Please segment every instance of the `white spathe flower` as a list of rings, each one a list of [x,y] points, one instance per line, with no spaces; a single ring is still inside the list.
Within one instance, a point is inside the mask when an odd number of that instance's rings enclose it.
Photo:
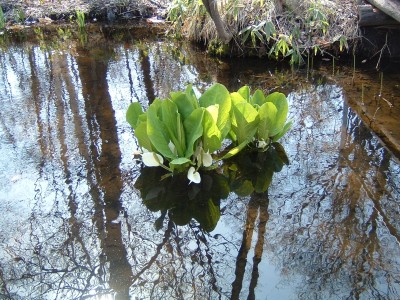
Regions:
[[[259,142],[258,140],[258,146],[257,144],[258,148],[264,149],[268,144],[263,140],[260,140]]]
[[[178,155],[177,152],[176,146],[173,144],[171,140],[170,141],[168,145],[168,146],[172,153],[176,156]]]
[[[160,166],[164,161],[162,156],[154,152],[146,152],[142,154],[142,160],[145,165],[149,167],[153,167]]]
[[[199,164],[199,166],[202,165],[205,167],[208,167],[212,165],[212,157],[210,153],[209,152],[205,153],[202,147],[198,147],[195,152],[196,158]]]
[[[201,182],[201,178],[199,172],[196,172],[194,167],[190,167],[188,171],[187,177],[190,181],[189,185],[192,181],[193,182],[197,184]]]
[[[210,153],[209,152],[205,153],[206,152],[202,151],[202,162],[204,167],[208,167],[212,165],[212,157]]]

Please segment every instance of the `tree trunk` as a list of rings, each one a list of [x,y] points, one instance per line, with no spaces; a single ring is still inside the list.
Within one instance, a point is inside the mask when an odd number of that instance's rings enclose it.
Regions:
[[[216,27],[217,32],[219,37],[226,43],[229,43],[232,38],[232,34],[228,32],[225,28],[225,25],[220,16],[217,5],[216,0],[203,0],[203,3],[207,11],[211,17]]]
[[[368,0],[368,2],[379,9],[399,22],[400,22],[400,1],[396,0]]]

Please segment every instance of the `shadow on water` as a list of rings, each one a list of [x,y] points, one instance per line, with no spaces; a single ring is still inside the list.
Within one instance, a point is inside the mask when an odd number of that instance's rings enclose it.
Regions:
[[[0,211],[0,298],[11,299],[315,299],[396,299],[400,297],[400,225],[399,221],[400,169],[397,159],[380,142],[363,121],[362,110],[370,119],[373,102],[387,105],[383,97],[392,104],[390,112],[393,116],[398,109],[399,89],[395,74],[385,74],[385,86],[366,73],[340,65],[333,76],[331,66],[321,66],[306,77],[304,71],[294,71],[258,60],[242,59],[227,61],[212,58],[186,44],[179,44],[165,40],[142,40],[131,33],[128,37],[92,28],[86,41],[71,39],[56,42],[46,38],[3,43],[0,48]],[[222,82],[232,91],[245,84],[268,91],[283,90],[288,96],[293,128],[281,141],[265,153],[246,154],[226,162],[217,169],[202,175],[201,185],[188,184],[177,175],[160,181],[163,172],[154,168],[143,168],[132,156],[137,147],[132,130],[125,120],[125,112],[131,102],[138,101],[147,106],[154,97],[166,97],[170,91],[181,90],[190,82],[200,92],[214,81]],[[371,116],[382,126],[380,113],[387,110],[383,106]],[[364,106],[357,105],[361,97]],[[379,91],[381,98],[374,98]]]

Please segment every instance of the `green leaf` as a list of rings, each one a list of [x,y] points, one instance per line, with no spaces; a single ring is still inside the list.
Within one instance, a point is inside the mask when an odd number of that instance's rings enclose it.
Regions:
[[[135,135],[138,141],[139,146],[148,150],[148,151],[152,151],[154,150],[151,142],[147,134],[147,122],[142,122],[136,127],[135,131]]]
[[[183,157],[185,154],[186,146],[185,139],[185,135],[179,112],[177,107],[174,102],[169,99],[162,100],[161,109],[161,115],[163,124],[167,131],[170,139],[175,146],[179,157]]]
[[[211,153],[220,149],[222,145],[222,142],[221,133],[211,113],[207,110],[204,111],[203,122],[203,148],[205,152],[209,152]]]
[[[186,140],[186,148],[185,157],[188,158],[193,154],[197,145],[195,145],[197,140],[203,135],[203,118],[205,110],[204,108],[197,108],[185,119],[183,124],[185,132]]]
[[[232,129],[236,135],[238,144],[240,144],[246,141],[248,142],[252,140],[255,135],[257,131],[259,120],[259,116],[257,110],[249,103],[245,102],[241,102],[233,105],[233,113],[235,117],[236,126],[232,126]]]
[[[274,136],[280,132],[283,128],[285,124],[287,118],[288,110],[288,103],[285,95],[281,93],[275,92],[266,97],[266,102],[271,102],[276,106],[277,110],[275,124],[273,129],[271,129],[270,136]]]
[[[177,157],[170,149],[168,145],[170,140],[169,135],[165,127],[164,122],[161,121],[158,115],[158,112],[161,107],[162,100],[156,99],[149,107],[147,114],[147,134],[150,140],[154,147],[160,154],[166,158],[173,159]]]
[[[132,103],[131,103],[127,110],[126,117],[127,122],[135,129],[137,126],[139,122],[139,116],[143,114],[143,111],[141,106],[140,103],[136,102]]]
[[[250,90],[249,86],[244,86],[240,88],[237,93],[243,97],[247,102],[250,102]]]
[[[271,102],[266,102],[260,107],[258,111],[260,118],[260,122],[258,128],[258,140],[262,139],[262,140],[266,141],[270,138],[270,133],[274,128],[276,121],[277,109],[275,105]]]
[[[224,139],[228,133],[230,129],[231,125],[230,117],[232,104],[231,103],[230,93],[229,92],[224,85],[216,83],[204,92],[202,96],[199,99],[200,106],[205,108],[211,105],[218,104],[219,106],[217,123],[216,123],[221,133],[222,140]]]
[[[263,105],[264,104],[266,100],[265,101],[265,96],[263,92],[262,91],[258,89],[259,90],[256,90],[251,99],[251,104],[254,106],[258,105],[259,107]]]
[[[191,161],[190,159],[184,157],[180,157],[180,158],[175,159],[170,162],[170,165],[179,166],[177,165],[182,165],[188,163],[192,162]]]
[[[189,94],[181,92],[175,92],[170,94],[171,98],[171,99],[176,105],[180,114],[181,114],[183,120],[184,120],[191,114],[193,110],[197,108],[198,106],[197,100],[194,98]]]
[[[244,142],[233,148],[221,158],[222,160],[230,158],[238,154],[248,143],[248,141],[244,141]]]

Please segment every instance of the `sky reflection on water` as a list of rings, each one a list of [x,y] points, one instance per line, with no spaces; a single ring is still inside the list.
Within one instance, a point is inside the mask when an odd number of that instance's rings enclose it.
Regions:
[[[186,45],[178,45],[167,41],[145,42],[138,44],[107,43],[102,41],[84,48],[73,44],[69,51],[42,49],[36,44],[14,45],[0,52],[0,102],[0,208],[3,216],[0,221],[0,295],[10,299],[89,299],[97,295],[122,299],[201,299],[340,299],[399,298],[400,281],[399,164],[371,133],[346,103],[344,88],[335,83],[306,81],[303,75],[266,66],[261,74],[259,64],[237,73],[234,65],[210,58]],[[275,174],[268,192],[263,196],[239,196],[232,192],[219,202],[220,218],[215,229],[208,233],[193,220],[186,226],[176,226],[166,215],[156,231],[155,224],[161,212],[152,212],[143,203],[140,191],[135,185],[141,169],[131,154],[137,148],[131,129],[125,120],[126,109],[132,101],[139,101],[145,106],[152,97],[166,97],[170,91],[181,90],[191,82],[201,91],[214,81],[222,82],[232,91],[245,84],[270,90],[283,89],[288,96],[293,129],[281,140],[291,163]],[[283,84],[295,75],[290,88]]]

